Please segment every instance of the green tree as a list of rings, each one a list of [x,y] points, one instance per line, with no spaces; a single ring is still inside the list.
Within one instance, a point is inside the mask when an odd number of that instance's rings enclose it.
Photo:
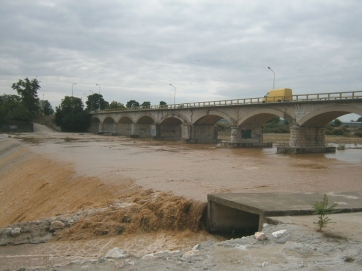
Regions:
[[[0,96],[0,124],[3,124],[12,121],[23,121],[28,122],[32,120],[33,118],[23,103],[21,97],[16,95],[7,95],[3,94],[5,95]]]
[[[342,120],[341,122],[338,118],[333,121],[333,126],[334,126],[338,127],[342,125]]]
[[[93,94],[88,96],[87,98],[88,98],[86,102],[87,107],[86,108],[88,111],[103,110],[109,107],[109,103],[103,99],[103,96],[99,94],[95,93]]]
[[[142,107],[147,108],[151,106],[151,103],[148,101],[144,101],[141,105]]]
[[[275,125],[280,123],[280,118],[281,117],[278,116],[274,117],[266,122],[269,124],[274,124]]]
[[[12,88],[17,91],[17,92],[22,98],[22,102],[25,106],[26,108],[32,116],[33,117],[35,117],[38,111],[39,107],[39,100],[37,94],[37,93],[40,88],[39,81],[36,79],[32,79],[31,81],[27,78],[23,79],[25,80],[20,80],[16,83],[13,83]]]
[[[285,120],[284,123],[285,124],[281,123],[281,120],[279,116],[276,116],[266,122],[263,127],[263,132],[266,133],[288,133],[290,132],[289,127],[289,125]]]
[[[362,122],[362,117],[359,117],[357,120],[357,122]]]
[[[56,112],[53,121],[56,125],[60,126],[62,131],[71,132],[86,132],[90,125],[91,115],[87,111],[83,109],[83,104],[80,98],[66,96],[62,101],[61,105],[58,107],[56,107]]]
[[[39,108],[44,115],[48,116],[53,114],[54,112],[54,111],[51,105],[48,100],[43,100],[39,101]]]
[[[131,100],[127,102],[126,105],[127,108],[135,107],[139,107],[139,103],[138,102],[134,100]]]
[[[109,105],[108,109],[114,109],[127,108],[124,106],[125,105],[121,103],[116,101],[112,101]]]

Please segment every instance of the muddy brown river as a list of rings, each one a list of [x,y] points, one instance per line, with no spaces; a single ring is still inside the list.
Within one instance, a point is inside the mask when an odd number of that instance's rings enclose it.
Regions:
[[[38,133],[36,143],[30,145],[32,150],[41,154],[70,164],[79,175],[96,176],[106,183],[118,183],[126,179],[131,179],[140,186],[173,193],[177,195],[204,201],[208,193],[233,192],[261,192],[284,191],[294,192],[313,191],[327,192],[332,191],[352,191],[362,188],[362,149],[350,149],[362,146],[347,144],[345,150],[339,150],[334,154],[316,154],[290,155],[276,154],[276,148],[260,149],[235,149],[219,148],[214,145],[193,145],[174,142],[168,142],[145,140],[133,140],[128,138],[99,136],[88,134],[81,135],[77,134],[48,133],[46,134]]]

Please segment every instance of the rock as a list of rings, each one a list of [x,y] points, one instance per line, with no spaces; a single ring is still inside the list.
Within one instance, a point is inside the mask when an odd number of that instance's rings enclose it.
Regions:
[[[117,259],[124,258],[128,257],[128,253],[125,251],[118,248],[114,248],[110,250],[106,253],[105,258],[110,258]]]
[[[141,257],[143,258],[140,259],[144,260],[148,260],[156,257],[154,255],[152,252],[151,254],[147,254]]]
[[[128,259],[126,259],[125,262],[125,264],[129,265],[133,265],[132,266],[136,263],[135,262]]]
[[[256,232],[254,235],[255,239],[257,239],[259,241],[267,240],[267,239],[266,235],[262,232]]]
[[[59,229],[63,229],[65,226],[65,225],[62,221],[56,220],[57,221],[53,221],[51,224],[51,228],[55,230]]]
[[[195,245],[192,249],[193,250],[198,250],[200,248],[200,244]]]
[[[11,231],[11,236],[15,237],[20,235],[21,231],[21,228],[13,228]]]
[[[2,228],[4,229],[0,229],[0,232],[1,238],[5,238],[9,236],[11,234],[12,228]]]
[[[119,262],[115,262],[115,268],[120,269],[124,267],[125,265],[124,261],[117,261]]]
[[[273,237],[277,239],[284,235],[287,231],[285,230],[280,230],[278,231],[272,232]]]
[[[193,250],[185,252],[182,256],[182,258],[188,258],[196,255],[200,255],[202,253],[198,250]]]

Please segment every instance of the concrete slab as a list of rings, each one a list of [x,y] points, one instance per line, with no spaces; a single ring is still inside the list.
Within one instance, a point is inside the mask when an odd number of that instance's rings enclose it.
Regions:
[[[361,211],[356,213],[341,213],[328,215],[331,221],[323,230],[324,233],[331,236],[336,236],[348,239],[357,241],[362,242],[362,215]],[[316,215],[309,215],[307,216],[283,216],[271,217],[271,222],[274,224],[293,224],[300,225],[304,227],[308,228],[313,231],[317,231],[318,227],[314,222],[318,220]]]
[[[310,193],[242,193],[208,194],[208,221],[210,231],[228,231],[243,230],[250,231],[256,228],[260,230],[267,217],[279,216],[311,215],[314,211],[312,205],[323,200],[324,193],[328,195],[329,202],[328,206],[334,203],[338,204],[335,209],[341,213],[362,212],[362,192],[336,192],[320,193],[312,192]]]
[[[273,146],[273,142],[241,142],[237,143],[228,141],[222,141],[222,145],[223,147],[236,148],[272,148]]]
[[[287,146],[289,147],[277,147],[277,153],[280,154],[294,154],[313,153],[335,153],[336,151],[336,147],[329,147],[331,146],[325,147],[291,147]]]

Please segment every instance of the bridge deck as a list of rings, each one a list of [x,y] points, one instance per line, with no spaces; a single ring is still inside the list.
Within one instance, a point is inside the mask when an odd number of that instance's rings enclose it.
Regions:
[[[324,193],[229,193],[225,194],[208,194],[208,218],[210,231],[233,231],[237,229],[241,231],[245,230],[249,231],[254,230],[261,229],[266,217],[277,216],[310,215],[314,211],[312,205],[323,200]],[[327,193],[329,202],[328,206],[334,203],[339,203],[335,209],[341,212],[362,212],[362,192],[350,192],[332,193]]]

